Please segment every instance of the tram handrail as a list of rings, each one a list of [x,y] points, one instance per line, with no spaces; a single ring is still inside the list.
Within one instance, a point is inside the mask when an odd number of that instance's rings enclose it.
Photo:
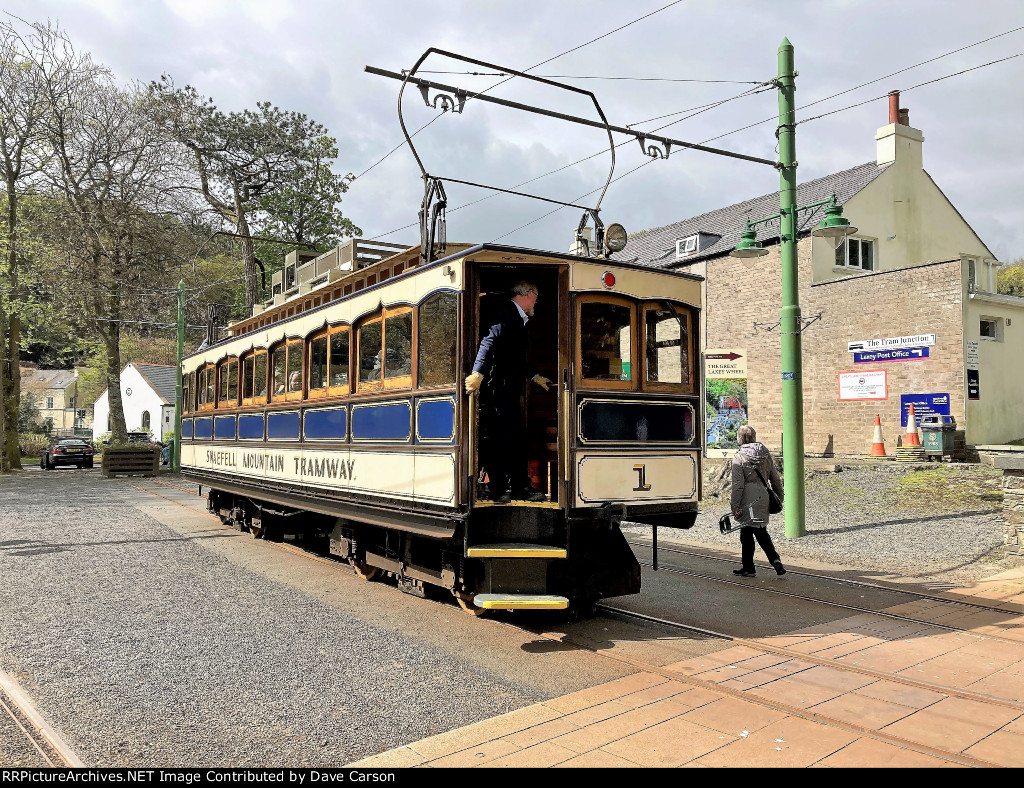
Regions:
[[[468,476],[470,480],[469,489],[469,497],[470,505],[476,501],[475,468],[476,446],[477,416],[477,391],[472,391],[469,395],[468,427],[469,431],[468,436],[468,461],[467,459]]]

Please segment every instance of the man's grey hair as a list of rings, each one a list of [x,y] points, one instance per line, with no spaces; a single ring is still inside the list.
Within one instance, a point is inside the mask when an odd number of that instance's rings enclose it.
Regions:
[[[756,431],[751,425],[742,425],[737,432],[737,438],[739,445],[751,443],[756,441]]]
[[[539,292],[537,286],[533,283],[526,280],[520,280],[513,285],[512,290],[513,295],[524,296],[531,292]]]

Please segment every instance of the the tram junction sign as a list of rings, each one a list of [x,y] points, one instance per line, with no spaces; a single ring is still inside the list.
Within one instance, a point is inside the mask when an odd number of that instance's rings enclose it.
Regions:
[[[871,339],[852,341],[848,343],[848,352],[867,351],[898,348],[921,347],[934,346],[936,342],[936,334],[930,333],[906,336]]]

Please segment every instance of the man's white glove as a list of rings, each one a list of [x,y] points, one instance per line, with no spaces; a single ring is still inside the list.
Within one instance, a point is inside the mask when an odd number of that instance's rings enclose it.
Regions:
[[[546,391],[548,391],[552,381],[541,375],[537,373],[531,380],[535,383],[541,387]]]
[[[472,372],[465,380],[465,389],[467,393],[472,393],[478,391],[483,381],[484,377],[482,373],[478,372]]]

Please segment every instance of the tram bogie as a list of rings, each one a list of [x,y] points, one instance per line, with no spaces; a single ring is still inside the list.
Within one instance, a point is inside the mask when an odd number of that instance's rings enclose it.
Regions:
[[[402,591],[422,596],[430,586],[445,590],[474,615],[486,609],[586,609],[600,598],[639,592],[640,568],[619,528],[622,520],[689,528],[696,516],[701,474],[701,386],[696,343],[700,304],[700,278],[592,258],[485,245],[459,248],[446,258],[422,265],[418,247],[387,255],[372,264],[281,295],[229,329],[229,336],[185,359],[182,473],[210,489],[209,508],[227,524],[258,536],[301,535],[352,566],[363,579],[393,575]],[[493,501],[485,497],[477,398],[462,388],[490,314],[519,279],[531,282],[542,295],[530,326],[527,355],[553,389],[524,388],[525,432],[508,451],[525,455],[532,486],[544,493],[544,501]]]

